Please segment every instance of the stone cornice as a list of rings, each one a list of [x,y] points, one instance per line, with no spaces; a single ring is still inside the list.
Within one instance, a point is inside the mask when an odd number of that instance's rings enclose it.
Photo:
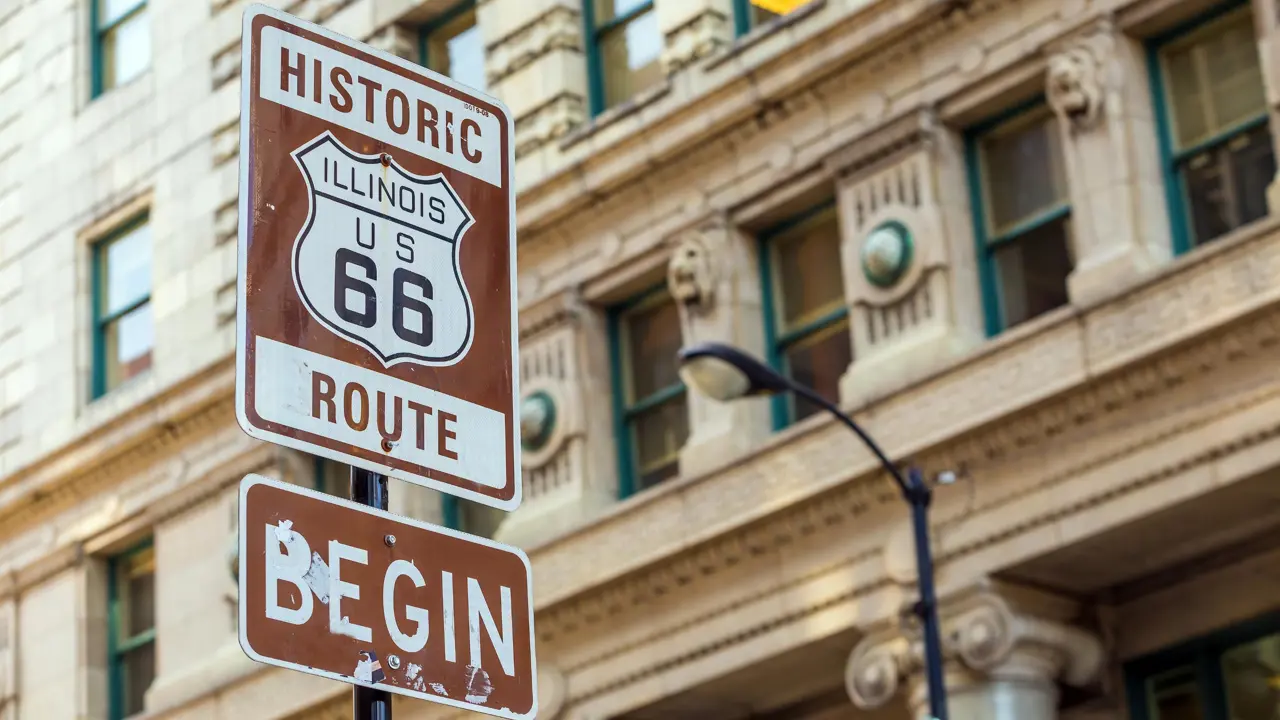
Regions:
[[[736,656],[759,637],[787,627],[789,635],[821,618],[827,633],[834,632],[831,622],[874,628],[896,623],[913,597],[911,590],[891,579],[877,551],[857,552],[810,572],[779,580],[766,589],[743,595],[734,584],[713,578],[715,589],[700,589],[687,582],[662,588],[653,597],[670,605],[689,595],[702,598],[699,614],[670,621],[668,611],[643,621],[646,603],[642,597],[623,608],[618,616],[602,618],[611,626],[610,638],[617,638],[623,623],[643,623],[643,637],[581,658],[566,668],[572,676],[571,707],[609,705],[609,715],[635,706],[627,704],[640,687],[682,681],[694,662],[711,654]],[[1105,503],[1124,504],[1126,497],[1165,480],[1173,486],[1212,467],[1232,468],[1219,478],[1224,483],[1236,481],[1280,460],[1275,443],[1259,458],[1259,448],[1280,436],[1280,383],[1272,383],[1223,408],[1215,408],[1198,427],[1186,427],[1174,442],[1196,450],[1166,463],[1154,459],[1108,458],[1106,472],[1098,475],[1087,493],[1068,508],[1024,516],[1017,533],[1002,534],[991,543],[1018,548],[1039,531],[1072,514],[1078,517]],[[768,575],[783,550],[794,562],[804,554],[791,547],[796,534],[769,522],[775,536],[770,545],[742,558],[742,571],[757,566]],[[1014,629],[1036,641],[1055,638],[1074,643],[1080,634],[1060,625],[1070,615],[1051,611],[1052,624],[1026,624]],[[955,651],[967,653],[977,667],[1006,656],[988,644],[989,633],[961,637]],[[963,557],[959,552],[940,555],[943,597],[964,600],[974,579],[971,573],[947,583],[949,565]],[[1096,657],[1090,661],[1090,648],[1075,643],[1084,652],[1061,666],[1073,682],[1084,682],[1096,669]],[[881,532],[876,525],[852,535],[839,524],[818,528],[825,540],[853,545]],[[1004,568],[990,564],[997,556],[1010,563],[1008,550],[964,569],[981,577]],[[974,525],[987,525],[1003,516],[998,508],[972,510],[969,516]],[[556,648],[593,643],[588,633],[576,639],[557,637]],[[900,658],[919,654],[919,648],[908,643],[895,650]],[[848,494],[843,490],[806,505],[828,504]],[[1279,334],[1261,351],[1274,358]],[[539,623],[544,628],[556,615],[540,612]],[[1222,427],[1240,428],[1245,425],[1250,429],[1235,437]],[[706,602],[708,594],[721,600],[717,605]],[[1256,351],[1236,358],[1258,358]],[[1272,312],[1273,319],[1280,324],[1280,312]],[[1157,446],[1149,449],[1158,454],[1165,452]]]
[[[929,144],[938,130],[938,121],[934,109],[926,108],[911,112],[859,138],[833,153],[826,159],[825,164],[832,176],[845,176],[854,175],[869,167],[873,167],[905,151]]]
[[[573,137],[591,136],[584,148],[561,147],[561,156],[578,158],[562,181],[542,181],[529,174],[531,185],[521,191],[519,215],[521,240],[525,254],[559,268],[567,255],[585,256],[571,274],[587,283],[616,262],[627,262],[637,249],[687,223],[711,205],[723,211],[754,201],[759,195],[823,166],[830,155],[922,108],[943,107],[990,79],[1014,74],[1037,57],[1041,37],[1047,41],[1075,31],[1088,17],[1061,18],[1045,0],[1006,0],[1011,3],[1036,3],[1037,26],[1032,38],[1008,36],[1007,28],[990,20],[1001,2],[974,3],[970,9],[944,17],[938,5],[903,1],[872,3],[847,20],[851,37],[836,43],[843,51],[826,47],[813,37],[844,10],[830,7],[789,29],[802,36],[783,58],[748,52],[739,62],[725,64],[725,77],[699,63],[671,77],[669,98],[656,99],[637,111],[637,118],[624,123],[601,120],[574,133]],[[974,53],[970,64],[933,67],[914,49],[975,22],[1005,33],[988,39],[971,32]],[[615,261],[580,251],[616,234],[625,256]],[[864,45],[867,55],[845,59],[833,70],[822,63]],[[528,161],[539,167],[556,164],[555,156],[542,151]],[[540,292],[557,292],[558,282],[549,278]],[[894,38],[879,52],[875,39]],[[575,251],[562,249],[565,239],[575,244]],[[699,94],[693,90],[715,87],[717,91]],[[685,83],[680,79],[692,73],[698,78]],[[892,34],[910,30],[908,38]]]
[[[1273,342],[1280,325],[1274,306],[1280,302],[1280,288],[1263,286],[1280,271],[1280,234],[1273,227],[1257,228],[1178,264],[1129,296],[1078,314],[1063,314],[993,342],[946,372],[864,409],[858,417],[895,458],[924,453],[930,467],[962,468],[1045,445],[1072,428],[1104,420],[1106,415],[1194,379],[1206,367],[1230,363]],[[743,540],[742,529],[764,519],[785,525],[808,502],[840,487],[850,504],[895,500],[870,454],[846,441],[844,429],[817,419],[779,434],[764,448],[706,476],[686,478],[622,504],[600,520],[532,550],[542,582],[535,589],[535,605],[547,609],[586,594],[590,588],[620,582],[638,589],[664,585],[672,557],[693,551],[715,557],[732,557]],[[1255,319],[1237,323],[1211,342],[1187,343],[1194,336],[1254,312]],[[1147,309],[1159,309],[1160,317],[1150,316]],[[1064,478],[1079,466],[1061,471]],[[598,603],[584,597],[573,602]],[[551,632],[558,623],[543,624]]]
[[[130,474],[149,467],[163,454],[195,437],[234,422],[234,361],[229,358],[174,386],[103,424],[70,439],[63,447],[47,453],[35,463],[15,470],[0,480],[0,528],[5,528],[2,537],[9,537],[61,508],[67,507]]]
[[[916,47],[930,35],[921,28],[940,22],[951,22],[956,8],[966,3],[955,0],[880,0],[850,11],[830,2],[806,21],[792,24],[789,32],[802,36],[802,41],[765,57],[748,60],[745,53],[733,63],[718,63],[716,55],[680,71],[706,75],[695,83],[702,89],[695,97],[674,93],[645,107],[645,121],[612,128],[599,128],[592,132],[593,142],[567,145],[553,161],[557,169],[520,189],[519,218],[522,232],[537,231],[596,198],[670,162],[683,163],[688,149],[701,143],[716,128],[729,135],[754,127],[760,115],[793,95],[805,95],[816,82],[829,76],[833,68],[859,73],[866,72],[867,58],[913,32],[906,44]],[[618,156],[633,153],[636,143],[645,147],[644,157],[633,162],[618,162]],[[727,119],[708,124],[706,118]],[[900,47],[887,51],[894,54],[902,52]]]

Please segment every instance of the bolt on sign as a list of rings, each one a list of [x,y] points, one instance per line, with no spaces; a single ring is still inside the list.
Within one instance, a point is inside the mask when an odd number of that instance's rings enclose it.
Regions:
[[[536,664],[534,653],[531,572],[528,558],[516,548],[335,499],[322,493],[251,474],[241,481],[239,500],[240,553],[239,638],[243,650],[256,661],[505,718],[533,718],[536,714]]]
[[[237,416],[248,435],[411,481],[505,510],[515,510],[521,498],[517,418],[515,247],[512,124],[508,110],[496,100],[418,66],[270,8],[254,4],[245,12],[243,32],[237,382]]]

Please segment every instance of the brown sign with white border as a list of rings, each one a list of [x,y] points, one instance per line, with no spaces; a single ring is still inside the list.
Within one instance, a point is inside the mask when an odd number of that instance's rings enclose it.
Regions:
[[[521,502],[518,414],[512,125],[509,112],[496,100],[418,66],[270,8],[255,4],[245,11],[243,33],[237,383],[237,417],[250,436],[370,469],[509,511]]]
[[[536,713],[536,676],[530,564],[519,549],[346,502],[315,491],[251,474],[241,482],[239,501],[240,545],[239,635],[242,648],[255,661],[506,718],[533,718]]]

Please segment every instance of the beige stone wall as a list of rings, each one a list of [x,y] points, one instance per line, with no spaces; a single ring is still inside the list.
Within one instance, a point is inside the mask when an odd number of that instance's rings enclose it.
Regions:
[[[565,414],[548,451],[526,457],[526,505],[499,534],[530,549],[547,700],[567,719],[609,717],[722,683],[725,677],[819,645],[885,630],[914,593],[903,510],[869,454],[821,417],[771,435],[764,401],[727,406],[691,399],[692,433],[677,481],[618,505],[604,308],[638,287],[671,277],[670,259],[692,248],[710,267],[680,314],[686,341],[720,339],[763,352],[756,231],[806,199],[833,196],[840,206],[845,277],[857,356],[842,385],[842,400],[894,455],[963,473],[959,484],[938,491],[935,534],[943,593],[951,603],[987,578],[1014,571],[1041,581],[1074,573],[1119,574],[1120,560],[1091,564],[1073,550],[1194,502],[1217,506],[1240,527],[1264,528],[1251,481],[1280,464],[1275,380],[1280,234],[1271,218],[1185,257],[1172,260],[1140,38],[1161,18],[1186,15],[1204,3],[1142,0],[983,0],[968,7],[921,0],[821,1],[741,39],[730,36],[727,0],[657,0],[667,81],[630,104],[588,120],[579,0],[484,0],[478,4],[491,88],[516,114],[524,389],[551,392]],[[246,440],[232,415],[240,1],[153,0],[153,68],[123,88],[89,100],[84,3],[0,0],[0,719],[106,717],[104,557],[149,534],[157,547],[157,680],[146,701],[153,718],[341,717],[348,690],[333,683],[252,665],[237,648],[227,547],[234,532],[234,483],[249,470],[309,483],[305,458]],[[1078,223],[1070,306],[993,341],[983,336],[962,147],[963,129],[1016,97],[1039,93],[1064,63],[1100,77],[1094,116],[1057,96],[1074,206],[1090,221]],[[95,239],[142,208],[152,213],[156,361],[149,375],[90,403],[88,252]],[[1270,600],[1245,588],[1270,556],[1258,557],[1112,608],[1123,629],[1106,649],[1121,660],[1270,608]],[[286,9],[408,57],[416,53],[414,28],[447,8],[443,0],[303,0]],[[885,216],[904,218],[921,237],[920,265],[899,289],[881,293],[859,279],[858,255],[866,229]],[[439,516],[434,496],[403,492],[393,507],[421,518]],[[1114,688],[1070,718],[1122,717]],[[421,704],[399,704],[403,717],[446,716]],[[1194,624],[1177,619],[1189,597],[1200,611]],[[1262,50],[1274,53],[1275,27],[1261,28]],[[918,311],[912,323],[887,323],[904,306]]]

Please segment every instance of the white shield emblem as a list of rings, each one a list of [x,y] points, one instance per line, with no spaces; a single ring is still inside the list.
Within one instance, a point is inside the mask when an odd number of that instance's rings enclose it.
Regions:
[[[474,322],[472,305],[458,262],[461,238],[475,220],[442,175],[420,176],[407,172],[388,155],[361,155],[349,150],[327,131],[291,154],[305,178],[310,197],[310,213],[293,246],[293,277],[299,293],[310,313],[333,331],[369,349],[385,367],[406,361],[435,366],[452,365],[461,360],[471,345]]]

